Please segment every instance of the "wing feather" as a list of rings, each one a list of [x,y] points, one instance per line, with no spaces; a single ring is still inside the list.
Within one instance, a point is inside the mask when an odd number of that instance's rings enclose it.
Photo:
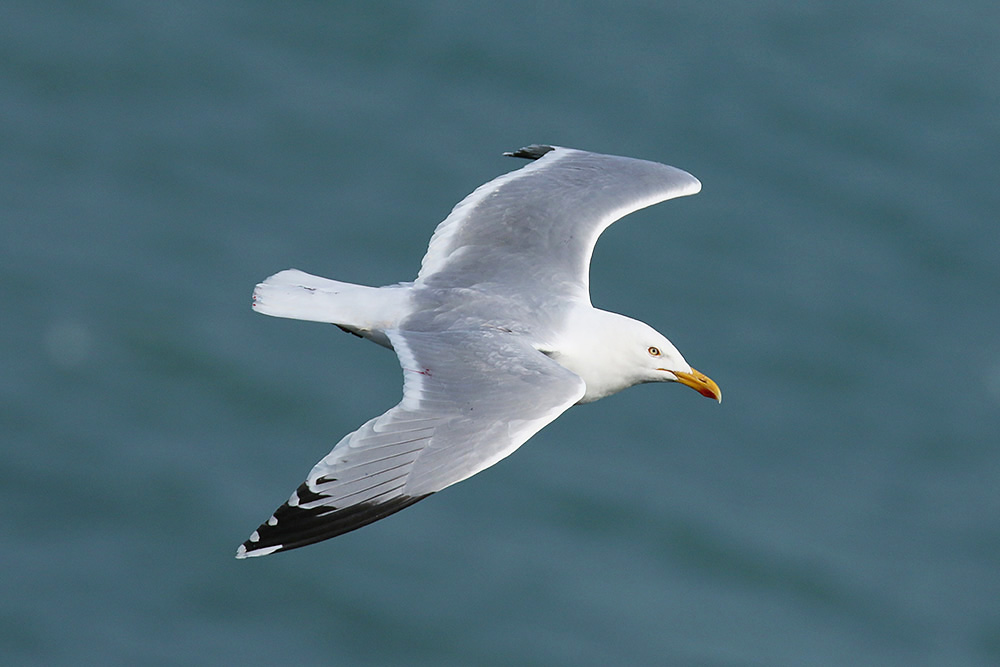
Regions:
[[[589,300],[589,262],[598,237],[610,224],[636,210],[673,198],[697,193],[702,186],[694,176],[677,168],[649,161],[594,153],[560,147],[530,146],[509,155],[535,159],[531,164],[486,183],[460,202],[435,231],[414,284],[432,287],[501,287],[505,294],[532,295],[542,283],[548,295]]]
[[[583,380],[536,350],[519,336],[491,331],[427,333],[388,331],[404,371],[404,397],[399,404],[342,439],[317,465],[289,499],[240,546],[236,557],[258,556],[300,547],[339,535],[379,520],[480,471],[504,458],[584,395]]]

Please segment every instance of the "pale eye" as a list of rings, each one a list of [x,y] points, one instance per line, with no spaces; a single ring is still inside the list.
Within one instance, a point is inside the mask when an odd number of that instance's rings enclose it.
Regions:
[[[657,347],[653,346],[652,346],[648,348],[648,353],[652,356],[657,357],[661,356],[661,352],[660,351]]]

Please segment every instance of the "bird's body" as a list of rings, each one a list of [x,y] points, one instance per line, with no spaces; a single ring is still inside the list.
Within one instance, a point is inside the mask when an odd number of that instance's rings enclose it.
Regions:
[[[589,261],[596,239],[609,224],[632,211],[670,198],[697,193],[701,184],[688,173],[657,163],[546,146],[531,146],[509,154],[536,161],[485,184],[459,203],[435,231],[415,282],[375,288],[321,278],[294,269],[279,272],[256,287],[253,307],[267,315],[331,323],[395,351],[403,368],[404,389],[401,403],[342,439],[283,505],[238,550],[237,557],[257,556],[303,546],[361,527],[493,465],[574,404],[593,401],[642,382],[677,381],[718,400],[722,396],[713,381],[691,368],[669,340],[642,322],[592,307],[589,295]]]

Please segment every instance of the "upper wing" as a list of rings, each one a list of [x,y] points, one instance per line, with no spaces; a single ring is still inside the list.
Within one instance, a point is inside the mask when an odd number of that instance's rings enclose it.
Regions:
[[[536,144],[506,155],[535,159],[534,163],[484,184],[458,204],[434,232],[415,283],[436,287],[500,286],[508,293],[529,290],[542,283],[551,294],[589,300],[589,265],[594,245],[605,228],[625,215],[664,200],[697,193],[702,186],[696,178],[680,169],[653,162]]]
[[[259,556],[303,546],[345,533],[392,514],[435,492],[475,474],[510,454],[531,436],[583,397],[584,381],[515,336],[496,331],[425,333],[392,331],[388,333],[404,371],[403,399],[399,404],[342,439],[327,456],[318,463],[291,497],[238,548],[237,557]]]

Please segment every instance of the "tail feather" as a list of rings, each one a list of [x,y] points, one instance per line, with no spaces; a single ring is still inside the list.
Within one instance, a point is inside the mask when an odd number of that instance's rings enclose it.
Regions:
[[[343,312],[344,307],[343,299],[338,298],[342,294],[359,290],[374,290],[378,288],[364,287],[315,276],[296,269],[289,269],[275,274],[256,286],[253,295],[253,309],[260,313],[277,317],[338,324],[355,324],[346,320],[350,317],[350,313]]]
[[[290,269],[275,274],[256,286],[253,295],[253,309],[263,314],[278,317],[335,324],[345,330],[391,348],[391,344],[384,331],[395,327],[410,310],[410,290],[404,285],[384,287],[369,287],[323,278],[294,269]]]

